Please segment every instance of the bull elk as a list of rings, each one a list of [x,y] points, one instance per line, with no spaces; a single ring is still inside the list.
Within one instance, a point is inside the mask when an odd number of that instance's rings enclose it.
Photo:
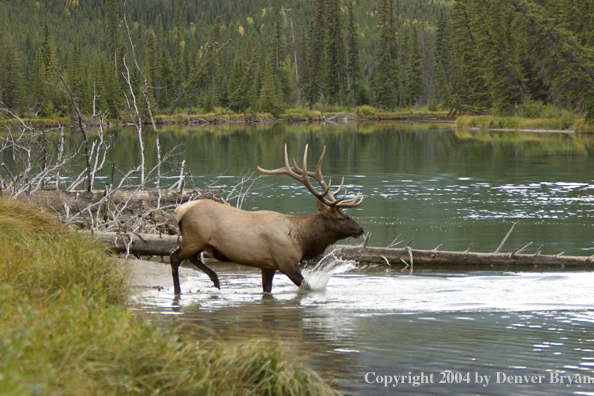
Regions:
[[[301,286],[303,278],[298,266],[301,261],[317,257],[330,245],[341,239],[361,236],[364,232],[362,227],[340,209],[358,207],[364,199],[359,199],[359,194],[353,198],[346,199],[346,192],[340,197],[335,197],[343,189],[344,177],[340,186],[334,192],[325,182],[321,172],[321,167],[325,152],[325,146],[314,173],[307,170],[307,145],[304,153],[302,170],[294,160],[294,166],[290,167],[285,144],[285,167],[273,170],[267,170],[257,167],[261,172],[272,175],[285,174],[303,183],[309,192],[317,198],[318,214],[303,216],[287,215],[271,211],[245,211],[210,200],[197,200],[183,204],[176,208],[177,218],[182,237],[182,244],[172,251],[170,255],[175,294],[181,294],[178,271],[181,262],[187,259],[208,275],[216,287],[220,289],[219,281],[216,273],[206,266],[201,259],[201,252],[207,252],[211,257],[221,261],[229,261],[248,266],[261,268],[264,293],[271,293],[273,277],[278,270],[289,277],[295,285]],[[316,180],[321,188],[321,192],[312,186],[310,177]]]

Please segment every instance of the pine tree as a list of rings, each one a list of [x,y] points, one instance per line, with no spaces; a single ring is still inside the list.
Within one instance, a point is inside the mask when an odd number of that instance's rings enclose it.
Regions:
[[[76,43],[69,59],[69,64],[67,76],[67,83],[74,96],[78,106],[81,111],[88,114],[91,110],[90,98],[87,89],[87,79],[84,67],[80,44]]]
[[[260,101],[259,105],[260,111],[272,113],[273,115],[277,115],[282,108],[282,95],[280,91],[278,81],[274,73],[275,66],[274,65],[275,60],[268,58],[266,62],[263,73],[263,79],[260,94]]]
[[[235,92],[239,88],[241,84],[242,79],[245,72],[245,66],[242,60],[236,57],[234,63],[231,76],[228,82],[228,91],[231,93]]]
[[[42,58],[46,67],[47,72],[52,72],[52,67],[50,63],[50,59],[54,58],[54,54],[52,54],[52,47],[50,34],[49,27],[47,21],[46,21],[43,28],[42,34],[42,38],[41,49]]]
[[[419,97],[423,92],[423,67],[422,63],[423,59],[418,31],[415,23],[413,25],[410,46],[411,50],[407,60],[406,72],[405,100],[407,105],[414,105],[418,104]]]
[[[103,87],[102,98],[103,110],[106,112],[107,116],[113,119],[119,119],[123,101],[120,95],[121,91],[119,81],[113,71],[113,65],[110,58],[109,61],[109,66],[104,65],[102,68],[103,73]]]
[[[0,90],[2,93],[2,99],[5,106],[19,113],[25,103],[23,73],[22,65],[18,51],[10,34],[0,36],[0,52],[3,56],[0,60]]]
[[[158,109],[156,100],[154,96],[153,83],[153,76],[156,71],[156,58],[155,37],[152,30],[148,30],[146,36],[146,46],[143,70],[144,77],[146,80],[146,86],[144,91],[143,89],[143,95],[146,95],[141,102],[142,115],[148,116],[148,111],[147,98],[152,112],[156,111]],[[144,81],[142,83],[144,86]]]
[[[353,6],[354,1],[349,1],[348,6],[348,21],[347,30],[348,34],[347,57],[347,66],[348,90],[350,94],[349,104],[350,104],[356,107],[358,102],[357,96],[361,71],[359,49],[358,30],[355,21]]]
[[[118,76],[122,68],[118,66],[120,62],[119,60],[122,55],[119,52],[121,44],[119,29],[118,0],[106,0],[107,14],[106,13],[107,23],[107,35],[106,33],[108,51],[112,62],[114,75]]]
[[[215,103],[215,91],[216,91],[214,82],[212,82],[208,87],[205,94],[204,106],[204,110],[206,113],[210,113],[214,111]]]
[[[292,61],[291,56],[287,54],[284,61],[281,64],[281,76],[285,77],[285,82],[281,83],[281,88],[283,96],[283,100],[285,104],[290,105],[294,104],[297,100],[299,94],[297,86],[295,65]]]
[[[398,76],[397,82],[398,96],[398,106],[403,108],[406,104],[406,69],[411,50],[410,45],[411,41],[410,34],[410,27],[406,25],[401,28],[400,33],[397,64]]]
[[[176,96],[180,93],[181,85],[185,79],[184,72],[184,61],[183,57],[184,51],[184,43],[182,39],[181,14],[181,8],[177,5],[175,12],[175,19],[173,51],[173,65],[171,94]]]
[[[451,60],[451,46],[449,38],[449,22],[444,12],[442,11],[439,16],[436,35],[435,58],[436,63],[435,78],[435,83],[434,83],[437,99],[447,107],[450,107],[450,97],[451,93],[450,84]]]
[[[395,81],[395,63],[393,57],[394,42],[395,40],[394,30],[392,25],[393,21],[393,11],[392,0],[381,0],[378,9],[378,27],[380,30],[380,39],[376,50],[375,63],[375,77],[374,82],[375,102],[378,107],[389,109],[395,107],[397,95]]]
[[[531,48],[537,63],[546,76],[546,81],[550,88],[550,94],[558,104],[580,109],[588,122],[594,122],[594,59],[592,52],[594,46],[592,38],[591,26],[584,25],[584,21],[591,21],[593,17],[589,13],[583,17],[584,12],[594,10],[594,6],[590,2],[576,3],[563,1],[558,4],[550,0],[541,3],[535,3],[525,8],[517,7],[519,23],[525,30],[527,46]]]
[[[257,63],[258,57],[257,48],[252,49],[252,56],[244,71],[240,81],[235,90],[231,91],[230,98],[230,108],[236,112],[244,112],[248,107],[253,106],[254,98],[254,78],[257,72]]]
[[[275,74],[280,68],[280,64],[284,59],[286,55],[286,47],[285,38],[282,29],[282,20],[280,0],[272,0],[272,13],[271,11],[273,30],[273,44],[274,56]]]
[[[308,63],[308,81],[306,89],[307,92],[306,96],[310,108],[319,100],[322,95],[322,91],[324,71],[325,47],[326,32],[325,17],[325,0],[315,0],[315,18],[310,28]]]
[[[487,5],[479,4],[472,4],[473,18],[470,25],[476,38],[476,50],[480,60],[486,85],[489,91],[491,104],[496,113],[504,115],[511,114],[514,110],[515,106],[523,100],[524,93],[523,84],[523,75],[515,57],[514,29],[513,16],[504,5],[505,0],[491,0]]]
[[[158,97],[158,105],[161,110],[169,107],[172,101],[172,99],[176,97],[175,93],[174,72],[173,63],[168,49],[163,45],[158,47],[159,55],[159,63],[158,67],[159,71],[160,83]]]
[[[470,26],[472,22],[472,0],[456,0],[452,6],[451,19],[451,29],[452,59],[456,59],[453,66],[452,79],[456,78],[456,84],[452,83],[452,94],[456,96],[451,100],[455,104],[457,109],[465,109],[479,111],[483,111],[491,106],[489,91],[485,81],[485,76],[481,67],[481,62],[478,56],[476,40]]]
[[[326,23],[327,29],[325,69],[326,74],[325,83],[325,90],[327,99],[331,103],[337,104],[341,102],[345,84],[345,69],[344,64],[345,50],[342,25],[341,19],[340,0],[327,0],[326,13]]]

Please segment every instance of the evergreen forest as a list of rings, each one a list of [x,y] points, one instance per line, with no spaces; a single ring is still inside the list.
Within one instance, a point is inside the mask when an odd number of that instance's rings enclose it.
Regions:
[[[426,106],[427,110],[445,110],[455,114],[483,114],[532,116],[529,109],[548,104],[594,119],[594,0],[241,0],[0,0],[0,102],[7,108],[21,116],[47,118],[71,116],[76,109],[88,116],[104,115],[118,120],[137,102],[141,113],[150,109],[156,114],[229,112],[244,113],[267,112],[277,116],[293,109],[343,110],[367,105],[387,110]]]

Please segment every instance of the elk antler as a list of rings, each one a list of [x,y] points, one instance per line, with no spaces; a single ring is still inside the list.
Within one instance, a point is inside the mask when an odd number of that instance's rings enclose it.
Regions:
[[[334,197],[342,190],[344,183],[344,176],[339,187],[334,191],[330,190],[331,182],[328,186],[324,180],[321,171],[321,167],[325,152],[325,146],[317,164],[315,172],[307,171],[307,161],[308,145],[306,145],[303,160],[303,169],[299,168],[295,160],[293,166],[291,167],[288,159],[287,146],[285,143],[285,167],[272,170],[267,170],[258,166],[259,171],[266,174],[285,174],[303,183],[308,190],[319,200],[326,205],[330,206],[350,208],[359,206],[362,202],[363,198],[359,199],[359,193],[354,198],[346,199],[347,191],[339,198]],[[310,182],[309,177],[313,177],[319,184],[324,192],[317,191]]]

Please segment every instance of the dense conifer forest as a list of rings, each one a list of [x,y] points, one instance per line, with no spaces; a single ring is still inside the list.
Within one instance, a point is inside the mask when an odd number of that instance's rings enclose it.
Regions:
[[[71,115],[75,104],[87,116],[102,114],[118,120],[137,97],[141,113],[150,107],[157,114],[187,113],[192,114],[217,111],[282,113],[294,108],[336,110],[368,105],[387,110],[419,106],[456,113],[537,116],[538,110],[547,104],[593,119],[594,111],[594,0],[284,0],[174,0],[0,0],[0,98],[4,106],[24,116],[45,118]]]

